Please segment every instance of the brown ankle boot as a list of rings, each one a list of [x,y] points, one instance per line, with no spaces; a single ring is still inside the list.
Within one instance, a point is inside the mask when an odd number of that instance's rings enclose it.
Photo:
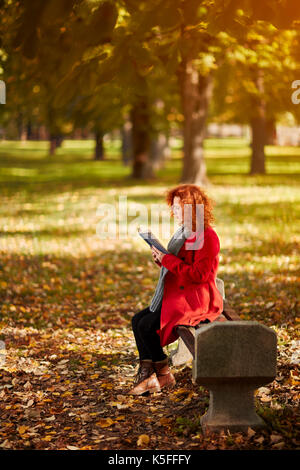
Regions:
[[[153,364],[151,360],[141,360],[137,375],[134,382],[134,387],[127,393],[135,395],[142,395],[148,392],[152,393],[155,392],[160,391],[160,385],[154,369]]]
[[[168,365],[168,358],[167,358],[162,361],[154,362],[153,365],[161,388],[166,387],[171,387],[175,385],[176,381],[174,376],[171,372]]]

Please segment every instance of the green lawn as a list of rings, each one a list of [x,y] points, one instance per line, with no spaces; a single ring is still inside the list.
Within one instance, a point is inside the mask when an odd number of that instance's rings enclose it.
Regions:
[[[7,361],[4,370],[5,377],[12,377],[17,369],[29,381],[32,370],[19,361],[21,356],[37,367],[45,367],[52,378],[55,370],[42,361],[59,349],[58,357],[64,358],[76,353],[70,360],[73,365],[81,364],[95,374],[100,367],[102,372],[114,366],[105,352],[100,353],[95,338],[98,333],[108,348],[112,336],[117,345],[111,361],[121,358],[121,373],[128,360],[137,357],[129,324],[133,313],[146,306],[151,298],[158,273],[147,248],[137,236],[122,240],[100,240],[95,230],[99,221],[97,209],[101,203],[117,204],[119,195],[128,197],[128,204],[143,203],[149,208],[151,203],[164,203],[164,190],[178,183],[181,165],[181,142],[175,142],[172,158],[152,182],[141,182],[130,178],[130,168],[122,165],[119,156],[119,141],[107,145],[107,159],[102,162],[92,161],[93,141],[65,141],[55,157],[47,157],[47,142],[0,142],[0,288],[1,336],[7,343]],[[262,400],[262,414],[269,423],[270,432],[281,432],[288,449],[293,447],[293,421],[289,418],[299,398],[291,385],[295,366],[289,362],[294,352],[292,347],[299,334],[300,263],[300,148],[267,147],[266,175],[248,176],[250,149],[245,139],[208,139],[205,143],[207,168],[211,186],[206,190],[215,201],[215,227],[221,242],[219,276],[224,280],[226,296],[244,319],[254,319],[276,329],[279,343],[279,390],[274,380],[271,390],[272,401]],[[43,448],[65,448],[46,436]],[[14,435],[12,448],[24,448],[24,441]],[[282,412],[282,429],[275,419]],[[28,335],[35,340],[27,343],[21,340]],[[179,441],[189,449],[186,439],[180,437]],[[266,448],[272,448],[272,443],[266,438]],[[65,339],[75,331],[75,339]],[[128,355],[123,359],[118,348]],[[86,353],[92,357],[91,362],[85,359]]]
[[[5,192],[20,190],[30,192],[43,191],[60,192],[69,185],[71,189],[105,186],[133,186],[138,182],[127,179],[131,169],[122,165],[119,156],[120,141],[115,141],[106,145],[107,160],[102,162],[93,162],[93,141],[70,141],[65,141],[54,157],[48,157],[48,142],[0,142],[0,189]],[[293,147],[266,147],[267,160],[266,164],[267,174],[263,176],[248,176],[250,165],[250,148],[245,139],[227,138],[229,139],[207,139],[205,143],[207,169],[212,183],[216,185],[231,186],[243,185],[270,186],[282,185],[299,186],[300,182],[300,149]],[[180,175],[181,161],[181,142],[177,140],[173,146],[173,159],[167,162],[165,169],[158,172],[156,185],[171,184],[177,183]]]
[[[152,183],[130,179],[130,168],[122,165],[118,156],[119,141],[107,146],[107,160],[102,162],[92,161],[93,141],[66,141],[55,157],[51,158],[47,155],[48,142],[1,142],[0,147],[0,188],[2,194],[0,212],[1,242],[0,249],[3,256],[18,257],[22,255],[33,257],[47,256],[66,257],[72,262],[73,258],[94,259],[100,256],[109,263],[110,256],[131,256],[131,249],[136,250],[137,256],[144,256],[149,260],[146,249],[139,240],[129,239],[121,243],[114,240],[100,241],[95,231],[98,223],[97,209],[100,203],[117,203],[119,195],[127,196],[128,204],[143,203],[149,208],[151,203],[163,203],[164,190],[178,183],[181,163],[179,141],[174,145],[173,157]],[[221,241],[221,251],[219,273],[225,280],[228,294],[247,304],[253,300],[259,315],[264,311],[264,301],[283,298],[283,306],[274,311],[283,321],[293,318],[295,311],[289,307],[298,299],[299,277],[300,189],[300,149],[267,147],[267,175],[251,176],[247,175],[249,164],[249,147],[244,139],[224,139],[208,139],[205,144],[208,173],[212,185],[206,190],[215,201],[216,229]],[[139,285],[133,289],[132,310],[139,295]],[[150,262],[149,278],[154,281],[156,273]],[[111,288],[110,293],[112,302],[116,292]],[[64,286],[68,290],[70,284],[64,280]],[[150,293],[146,289],[144,293],[148,300]],[[111,253],[118,245],[118,253]],[[238,295],[240,288],[243,293]]]

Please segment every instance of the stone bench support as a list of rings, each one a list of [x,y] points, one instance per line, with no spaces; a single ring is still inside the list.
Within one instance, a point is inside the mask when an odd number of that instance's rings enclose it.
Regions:
[[[248,427],[255,429],[264,426],[264,422],[256,413],[254,403],[254,390],[261,386],[270,382],[276,377],[276,358],[277,340],[276,333],[271,329],[254,321],[231,321],[229,322],[208,324],[195,331],[195,359],[193,363],[193,382],[210,389],[210,402],[208,412],[201,418],[201,424],[204,432],[208,430],[212,431],[229,430],[233,432],[240,431],[247,431]]]

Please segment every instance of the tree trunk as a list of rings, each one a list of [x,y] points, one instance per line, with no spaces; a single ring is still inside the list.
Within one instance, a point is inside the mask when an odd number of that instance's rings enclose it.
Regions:
[[[33,140],[33,135],[32,124],[30,120],[27,123],[26,128],[26,132],[27,140]]]
[[[170,150],[168,144],[168,139],[166,135],[162,133],[159,133],[156,137],[151,140],[150,151],[150,158],[152,162],[154,170],[158,170],[162,168],[164,165],[166,159]]]
[[[258,93],[253,99],[253,114],[250,122],[252,131],[252,153],[250,171],[250,175],[257,174],[265,174],[265,145],[267,141],[266,109],[265,101],[263,97],[264,89],[264,79],[262,70],[257,70],[256,73],[255,82],[258,92]]]
[[[49,140],[49,145],[50,143],[49,150],[49,155],[51,156],[55,155],[56,150],[57,146],[57,138],[56,136],[51,134]]]
[[[49,138],[49,134],[47,129],[45,125],[42,125],[38,126],[38,140],[48,140]]]
[[[122,142],[122,159],[124,166],[128,166],[132,159],[132,125],[129,119],[126,119],[126,120],[121,130]]]
[[[104,159],[104,154],[103,137],[103,133],[99,131],[96,131],[95,136],[95,147],[94,160],[99,161],[105,160]]]
[[[191,183],[205,186],[209,184],[206,171],[206,166],[203,149],[203,142],[205,137],[206,123],[209,105],[212,94],[212,76],[209,74],[205,76],[200,74],[192,60],[182,62],[178,75],[180,88],[182,106],[184,118],[183,130],[184,146],[184,151],[183,166],[181,180],[182,183]]]
[[[266,124],[266,145],[276,145],[277,139],[276,125],[276,121],[275,118],[268,118]]]
[[[25,142],[27,139],[26,125],[24,123],[23,113],[19,113],[17,119],[18,137],[18,138],[21,142]]]
[[[56,148],[60,148],[62,145],[64,138],[62,135],[57,135],[56,138]]]
[[[134,105],[131,111],[132,133],[133,161],[132,177],[139,179],[151,178],[154,176],[152,163],[149,158],[150,152],[150,137],[149,128],[150,124],[149,119],[149,108],[147,96],[140,96],[139,100]]]

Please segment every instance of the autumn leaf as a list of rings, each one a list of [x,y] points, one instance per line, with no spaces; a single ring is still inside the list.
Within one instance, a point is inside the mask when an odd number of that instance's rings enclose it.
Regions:
[[[148,435],[144,434],[143,434],[141,435],[140,435],[137,441],[137,445],[140,446],[146,446],[148,445],[150,441],[150,437]]]
[[[295,370],[291,370],[290,373],[290,381],[291,385],[298,386],[300,385],[300,378],[299,371]]]
[[[50,422],[55,421],[55,417],[53,414],[51,417],[45,418],[46,423],[47,422]]]
[[[101,386],[101,388],[110,389],[114,388],[113,387],[113,384],[109,383],[102,383]]]
[[[24,434],[27,430],[29,428],[26,426],[18,426],[18,427],[17,429],[20,435]]]
[[[272,434],[271,433],[270,438],[271,443],[276,443],[280,441],[282,441],[283,437],[282,439],[282,436],[276,434]]]
[[[171,423],[171,419],[169,418],[164,417],[159,420],[159,421],[162,426],[166,426],[170,424]]]
[[[272,448],[281,449],[283,449],[285,445],[286,444],[282,441],[274,444],[273,444]]]
[[[272,401],[272,397],[270,396],[265,395],[263,396],[259,399],[263,402],[268,403],[266,402],[270,402]]]
[[[110,418],[102,418],[95,424],[98,426],[102,428],[104,428],[112,426],[114,423],[114,421]]]

